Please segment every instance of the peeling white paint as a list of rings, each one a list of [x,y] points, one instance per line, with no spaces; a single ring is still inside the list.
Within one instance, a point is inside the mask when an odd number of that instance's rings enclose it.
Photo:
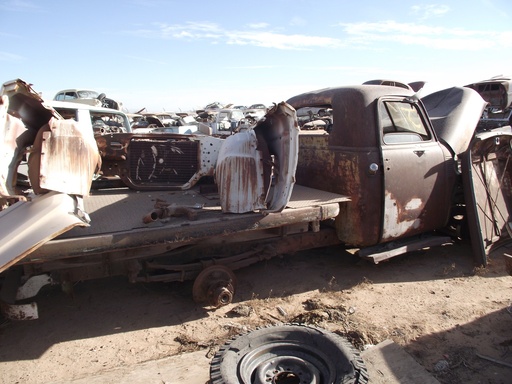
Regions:
[[[419,198],[412,198],[405,206],[405,210],[414,210],[419,209],[422,205],[422,200]]]
[[[400,214],[397,202],[388,191],[385,196],[384,211],[383,240],[388,240],[400,237],[402,235],[411,229],[417,229],[421,223],[420,219],[405,220],[399,221]],[[406,203],[404,209],[406,211],[412,211],[420,209],[423,204],[421,199],[417,198],[413,198]],[[404,216],[404,212],[402,212],[402,216]]]

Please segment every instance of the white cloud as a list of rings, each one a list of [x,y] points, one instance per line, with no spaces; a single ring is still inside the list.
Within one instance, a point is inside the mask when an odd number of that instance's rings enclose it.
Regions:
[[[379,22],[339,23],[346,34],[342,37],[313,36],[300,34],[289,34],[268,30],[259,30],[269,26],[264,23],[252,24],[252,29],[236,30],[227,30],[214,23],[206,22],[188,22],[184,24],[154,24],[154,28],[128,31],[124,33],[146,38],[177,39],[192,41],[208,41],[212,44],[220,44],[263,47],[285,50],[311,50],[315,48],[327,48],[336,49],[350,47],[371,49],[376,50],[385,49],[389,47],[386,43],[391,43],[445,50],[460,50],[475,51],[497,47],[508,48],[512,47],[512,31],[484,31],[455,28],[435,27],[424,24],[400,23],[391,20]]]
[[[291,35],[269,31],[251,30],[226,30],[213,23],[203,22],[189,22],[179,25],[155,24],[155,29],[143,29],[125,32],[126,33],[148,38],[180,39],[197,40],[209,40],[213,43],[223,43],[231,45],[247,45],[287,50],[305,50],[317,47],[339,47],[343,45],[339,39],[319,36],[297,35],[299,34]],[[263,23],[257,25],[263,28]]]
[[[417,45],[431,48],[457,50],[463,50],[474,51],[484,49],[490,49],[494,47],[508,48],[512,46],[512,30],[503,32],[493,31],[487,31],[469,30],[458,28],[433,27],[425,25],[419,25],[411,23],[398,23],[394,21],[386,21],[375,23],[346,23],[340,24],[344,29],[348,36],[347,43],[364,47],[374,47],[379,44],[386,43],[398,43],[406,45]]]
[[[34,3],[29,1],[15,0],[2,0],[4,1],[0,1],[0,9],[3,9],[9,11],[23,12],[28,11],[40,11],[43,9]]]
[[[341,42],[337,39],[326,37],[299,35],[289,35],[270,32],[261,32],[257,33],[249,32],[234,31],[225,33],[226,40],[228,44],[245,45],[250,45],[269,48],[273,48],[287,50],[304,50],[315,47],[332,47],[341,46]]]
[[[227,67],[225,68],[232,69],[269,69],[276,68],[275,66],[269,65],[252,65],[250,66],[233,66]]]
[[[296,16],[294,17],[293,17],[289,23],[289,25],[294,26],[303,26],[307,25],[307,24],[306,20],[300,17]]]
[[[14,54],[0,51],[0,61],[4,61],[13,62],[21,61],[23,58],[24,57]]]
[[[254,29],[264,29],[269,27],[269,24],[264,22],[259,22],[261,23],[253,23],[248,25],[249,28]]]
[[[446,5],[434,4],[429,4],[425,5],[416,5],[411,7],[412,14],[418,15],[420,20],[425,20],[434,17],[438,17],[444,15],[450,11],[450,7]]]
[[[166,64],[165,62],[156,60],[142,55],[138,56],[130,55],[125,55],[126,58],[130,60],[132,60],[144,62],[148,63],[159,64],[163,65]]]

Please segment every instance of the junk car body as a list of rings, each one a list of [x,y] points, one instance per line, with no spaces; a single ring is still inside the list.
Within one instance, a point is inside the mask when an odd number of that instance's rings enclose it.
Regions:
[[[96,133],[124,133],[132,131],[130,120],[127,114],[119,110],[110,108],[105,108],[101,106],[94,106],[86,104],[81,104],[69,102],[52,101],[44,103],[58,112],[63,119],[73,119],[80,122],[83,125],[91,126],[91,130]]]
[[[493,78],[466,85],[466,86],[478,92],[487,103],[478,127],[479,130],[486,130],[506,126],[510,126],[512,123],[512,78],[505,76],[497,76]]]
[[[101,277],[125,275],[132,281],[161,282],[194,279],[193,295],[195,300],[217,306],[230,303],[236,286],[232,270],[284,253],[338,242],[332,230],[325,234],[320,224],[333,219],[339,213],[339,205],[347,197],[296,185],[294,176],[298,155],[298,128],[294,109],[283,102],[276,105],[258,125],[251,129],[225,137],[163,133],[95,133],[80,120],[64,119],[52,108],[44,103],[28,84],[18,79],[3,85],[0,132],[6,137],[0,192],[4,199],[0,216],[0,232],[3,240],[0,250],[0,303],[5,315],[12,318],[35,318],[38,306],[16,302],[36,295],[40,287],[47,284],[65,284]],[[29,186],[18,184],[16,178],[18,167],[24,156],[28,157]],[[106,183],[111,178],[117,183]]]
[[[474,135],[481,115],[486,103],[478,93],[465,87],[454,87],[419,98],[411,88],[383,85],[378,83],[318,90],[293,97],[287,101],[301,115],[301,109],[323,108],[331,110],[332,125],[329,132],[322,130],[302,130],[299,136],[299,160],[296,175],[297,183],[349,196],[351,201],[342,205],[336,220],[336,228],[339,239],[346,245],[359,249],[358,254],[378,262],[402,253],[447,241],[446,234],[458,236],[465,224],[469,226],[476,263],[486,265],[488,252],[493,244],[507,236],[512,201],[511,154],[512,137],[508,129]],[[461,214],[465,217],[463,223],[457,221]]]
[[[122,109],[122,103],[110,98],[107,98],[105,94],[97,92],[92,90],[80,89],[67,89],[58,92],[54,97],[53,100],[58,101],[78,103],[90,105],[97,107],[102,107],[120,110]]]
[[[194,278],[193,298],[218,306],[232,302],[236,280],[231,270],[284,253],[330,245],[357,248],[357,254],[376,263],[406,252],[449,242],[468,226],[476,263],[483,266],[492,247],[509,237],[512,188],[512,132],[500,129],[474,133],[486,103],[478,93],[467,87],[453,87],[421,98],[411,89],[380,84],[369,84],[326,89],[305,93],[273,106],[255,126],[225,137],[144,132],[94,134],[76,121],[63,119],[54,109],[46,107],[26,83],[19,80],[4,84],[0,114],[5,142],[0,194],[7,208],[0,212],[0,230],[4,239],[0,272],[17,275],[19,280],[39,286],[123,274],[131,281],[181,281]],[[297,114],[303,107],[317,114],[321,110],[329,112],[330,129],[299,129]],[[30,182],[36,196],[24,193],[16,183],[17,166],[24,155],[28,156]],[[90,190],[93,176],[119,177],[123,185]],[[29,297],[26,292],[8,302],[7,309],[30,317],[31,307],[20,309],[15,300]],[[35,213],[52,212],[43,216],[50,224],[42,231],[31,223],[46,223]],[[17,292],[3,283],[2,291]]]

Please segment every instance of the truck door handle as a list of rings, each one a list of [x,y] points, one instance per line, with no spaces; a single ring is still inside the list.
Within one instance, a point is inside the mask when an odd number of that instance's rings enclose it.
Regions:
[[[414,150],[413,153],[414,153],[419,157],[424,156],[422,155],[426,152],[423,150]]]

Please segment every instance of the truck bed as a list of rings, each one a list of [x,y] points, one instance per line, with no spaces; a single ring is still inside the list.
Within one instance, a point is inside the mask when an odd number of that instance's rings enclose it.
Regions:
[[[77,227],[48,242],[24,259],[23,263],[38,263],[72,257],[102,254],[108,252],[127,252],[135,249],[140,257],[162,253],[187,244],[196,244],[200,241],[214,237],[235,237],[242,239],[245,234],[304,223],[316,222],[336,217],[339,211],[339,203],[349,200],[341,195],[297,185],[295,185],[288,205],[282,212],[265,214],[257,212],[238,214],[221,212],[218,193],[201,193],[199,186],[183,191],[160,191],[142,192],[124,188],[91,191],[91,195],[84,199],[85,210],[91,217],[90,227]],[[158,201],[189,208],[196,213],[194,220],[187,217],[170,217],[156,220],[147,224],[142,221],[155,209],[155,205]]]

